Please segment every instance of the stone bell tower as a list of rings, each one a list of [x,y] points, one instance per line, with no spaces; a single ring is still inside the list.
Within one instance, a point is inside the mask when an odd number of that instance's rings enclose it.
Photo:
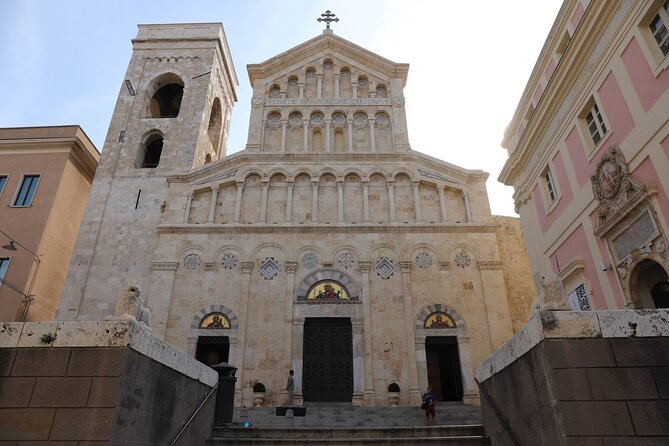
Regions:
[[[56,318],[60,320],[98,320],[113,312],[115,298],[127,281],[135,280],[141,285],[143,296],[150,296],[152,259],[157,246],[157,228],[167,210],[167,176],[183,174],[212,161],[225,157],[230,118],[238,83],[222,24],[218,23],[139,25],[139,32],[133,41],[133,53],[117,101],[70,266]]]

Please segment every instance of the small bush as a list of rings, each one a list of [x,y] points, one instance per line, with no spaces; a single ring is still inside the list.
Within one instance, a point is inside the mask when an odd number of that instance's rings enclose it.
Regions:
[[[253,385],[253,392],[256,393],[264,393],[266,390],[264,384],[263,384],[259,382]]]
[[[398,384],[394,382],[388,385],[388,392],[400,392],[400,388]]]

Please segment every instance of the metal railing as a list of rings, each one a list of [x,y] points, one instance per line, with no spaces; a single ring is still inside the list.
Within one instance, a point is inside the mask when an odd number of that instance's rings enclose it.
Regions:
[[[218,388],[218,381],[205,397],[187,421],[183,425],[172,441],[169,444],[169,446],[174,446],[181,436],[190,425],[197,415],[202,408],[206,403],[211,396]]]
[[[479,388],[481,393],[493,409],[496,416],[502,425],[505,431],[508,435],[512,442],[516,446],[520,446],[520,442],[516,437],[511,427],[504,419],[500,411],[490,395],[481,382],[480,383],[476,377],[474,379]]]

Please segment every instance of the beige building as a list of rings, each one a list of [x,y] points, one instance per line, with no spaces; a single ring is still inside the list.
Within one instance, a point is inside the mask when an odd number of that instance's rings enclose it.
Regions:
[[[54,317],[88,196],[99,159],[99,152],[79,126],[58,126],[54,127],[0,128],[0,242],[3,246],[0,252],[0,321],[39,321],[50,320]]]
[[[609,1],[567,0],[563,4],[532,73],[503,142],[510,155],[499,180],[515,188],[516,209],[520,214],[535,278],[551,270],[560,276],[575,309],[669,308],[669,256],[667,248],[669,205],[669,44],[669,1]]]
[[[387,385],[396,381],[401,389],[400,405],[419,405],[420,394],[430,382],[442,400],[478,401],[474,372],[477,365],[512,335],[513,327],[525,322],[533,292],[517,219],[491,216],[485,184],[487,172],[467,170],[410,149],[403,93],[409,65],[394,63],[333,34],[330,30],[263,63],[247,66],[253,93],[247,147],[227,157],[225,145],[237,80],[221,24],[182,25],[140,25],[129,67],[119,97],[57,315],[58,320],[99,320],[113,313],[115,300],[127,281],[137,281],[152,315],[152,329],[159,336],[208,363],[226,360],[239,368],[235,404],[252,405],[252,386],[261,381],[267,389],[267,404],[280,404],[289,368],[296,371],[296,402],[341,401],[367,406],[388,405]]]

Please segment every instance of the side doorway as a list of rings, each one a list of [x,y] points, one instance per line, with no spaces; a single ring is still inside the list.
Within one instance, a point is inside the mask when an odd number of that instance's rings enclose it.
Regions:
[[[199,336],[197,344],[195,358],[199,361],[209,366],[221,363],[222,362],[228,362],[230,346],[229,337],[225,336]]]
[[[456,336],[428,336],[425,342],[428,382],[436,396],[438,401],[462,401],[463,395],[462,375],[459,357],[458,345]]]

